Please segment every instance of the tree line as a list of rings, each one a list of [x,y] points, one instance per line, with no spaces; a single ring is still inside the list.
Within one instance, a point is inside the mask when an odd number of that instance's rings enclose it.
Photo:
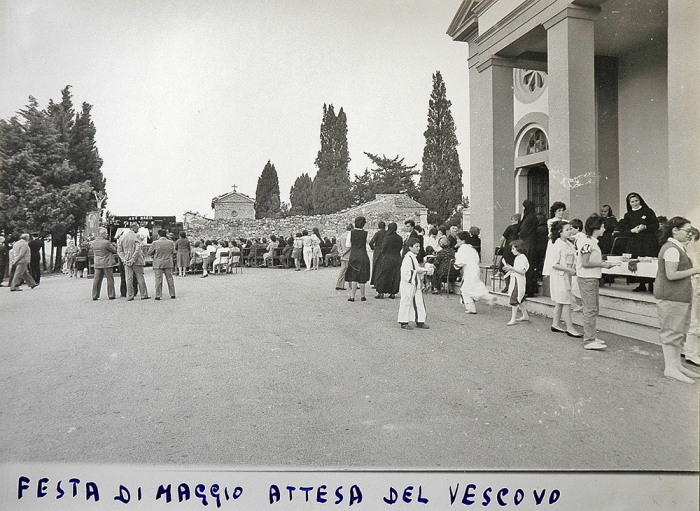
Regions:
[[[47,108],[41,109],[36,99],[30,95],[28,104],[9,120],[0,119],[0,230],[10,237],[25,232],[37,232],[43,237],[49,236],[58,254],[68,234],[75,235],[82,230],[87,213],[96,209],[94,196],[104,196],[106,181],[101,171],[102,161],[95,143],[96,129],[90,114],[92,106],[84,101],[80,111],[75,111],[69,84],[62,90],[60,103],[49,100]],[[438,70],[433,76],[433,89],[430,97],[421,172],[398,155],[393,158],[365,152],[373,166],[351,180],[348,167],[350,160],[347,138],[347,117],[342,108],[336,113],[332,104],[324,105],[320,133],[320,148],[314,163],[317,170],[313,179],[305,172],[297,178],[290,190],[290,204],[281,203],[278,177],[274,164],[267,162],[258,181],[255,202],[256,217],[261,218],[300,214],[313,215],[333,213],[374,199],[377,193],[404,193],[425,205],[429,211],[429,222],[435,223],[447,221],[467,201],[462,196],[462,172],[457,151],[458,141],[443,78]]]
[[[104,194],[106,181],[101,172],[102,162],[95,143],[96,129],[90,114],[92,106],[84,101],[81,111],[75,112],[69,85],[61,91],[61,100],[58,104],[51,100],[45,109],[41,109],[36,99],[30,95],[27,106],[8,120],[0,119],[0,228],[6,235],[16,236],[23,232],[38,232],[41,237],[50,236],[53,248],[58,250],[65,244],[66,234],[75,235],[84,225],[86,214],[96,208],[94,194]],[[60,266],[60,257],[55,263]]]
[[[438,70],[433,76],[433,87],[429,103],[428,118],[422,162],[422,171],[416,170],[417,164],[409,165],[398,155],[393,158],[365,152],[373,166],[351,180],[348,167],[350,160],[347,138],[347,117],[342,108],[336,114],[333,105],[324,104],[320,133],[321,146],[315,161],[317,172],[313,179],[306,173],[302,173],[296,180],[290,190],[290,204],[281,202],[278,177],[274,164],[267,162],[257,183],[255,203],[256,218],[281,217],[300,214],[307,215],[329,214],[373,200],[377,194],[402,193],[420,202],[429,209],[429,223],[454,222],[462,207],[468,200],[462,196],[462,172],[457,151],[458,142],[451,110],[451,103],[446,96],[446,86]],[[415,182],[415,176],[419,176],[419,182]]]

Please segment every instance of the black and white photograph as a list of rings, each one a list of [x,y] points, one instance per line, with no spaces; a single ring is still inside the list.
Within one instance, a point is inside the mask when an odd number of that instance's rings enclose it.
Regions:
[[[698,510],[700,496],[700,0],[0,0],[0,459],[0,510],[221,508],[253,510],[501,508],[571,510]]]

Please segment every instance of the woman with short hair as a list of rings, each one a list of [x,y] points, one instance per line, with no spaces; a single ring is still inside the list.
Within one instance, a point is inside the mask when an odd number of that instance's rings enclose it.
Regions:
[[[365,216],[358,216],[354,222],[354,227],[350,234],[350,247],[351,247],[347,270],[345,276],[345,281],[350,283],[348,301],[354,302],[357,289],[359,286],[361,294],[360,301],[366,301],[365,290],[365,285],[370,277],[370,263],[366,247],[367,243],[367,232],[364,228],[366,221]]]

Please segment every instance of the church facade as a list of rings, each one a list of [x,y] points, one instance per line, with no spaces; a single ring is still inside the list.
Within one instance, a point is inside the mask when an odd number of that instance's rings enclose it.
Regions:
[[[246,195],[235,191],[213,198],[211,205],[214,210],[214,219],[255,219],[255,201]]]
[[[549,204],[558,200],[568,204],[568,217],[585,218],[608,203],[619,218],[626,212],[625,197],[631,191],[639,192],[658,215],[683,216],[700,225],[700,43],[700,6],[691,0],[464,0],[447,31],[454,41],[468,43],[470,114],[470,205],[471,223],[482,227],[482,243],[490,251],[515,212],[520,212],[523,199],[531,199],[545,215]]]

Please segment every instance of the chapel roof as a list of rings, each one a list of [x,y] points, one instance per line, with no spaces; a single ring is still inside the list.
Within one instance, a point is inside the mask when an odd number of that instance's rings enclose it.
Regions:
[[[212,205],[215,203],[224,201],[229,202],[247,202],[254,203],[255,200],[246,195],[239,192],[232,191],[214,198],[212,200]],[[240,199],[238,200],[232,200],[230,199]]]

